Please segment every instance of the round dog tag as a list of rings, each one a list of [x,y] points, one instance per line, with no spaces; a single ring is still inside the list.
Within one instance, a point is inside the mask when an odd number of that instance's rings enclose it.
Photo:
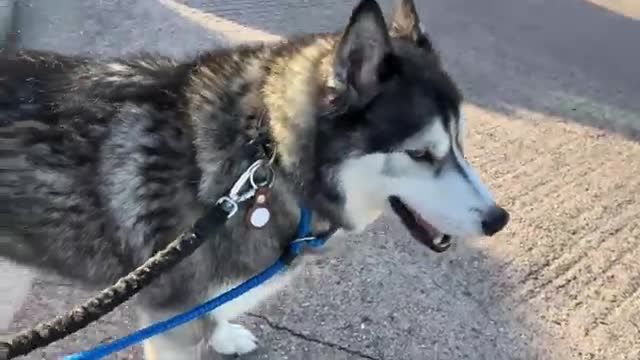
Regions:
[[[256,208],[250,215],[250,222],[253,227],[257,228],[261,228],[265,226],[268,222],[270,218],[270,211],[266,208]]]
[[[258,229],[262,228],[269,222],[270,218],[269,201],[268,202],[269,189],[266,187],[262,187],[257,190],[254,198],[254,202],[251,207],[247,209],[245,220],[248,226]]]

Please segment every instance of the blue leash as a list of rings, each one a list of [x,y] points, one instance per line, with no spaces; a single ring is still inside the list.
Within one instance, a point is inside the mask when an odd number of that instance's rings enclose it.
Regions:
[[[290,243],[285,254],[265,270],[232,289],[216,297],[181,314],[138,330],[124,337],[115,340],[109,343],[99,345],[90,350],[66,356],[62,360],[91,360],[100,359],[176,327],[198,318],[231,301],[258,286],[264,283],[287,267],[291,260],[301,253],[305,247],[318,248],[324,245],[329,236],[311,236],[311,210],[301,206],[296,240]]]

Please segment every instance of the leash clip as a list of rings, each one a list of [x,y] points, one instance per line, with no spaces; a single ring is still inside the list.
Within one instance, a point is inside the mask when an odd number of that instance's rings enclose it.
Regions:
[[[228,196],[224,196],[220,198],[219,198],[215,205],[221,205],[224,211],[228,213],[227,218],[230,218],[237,213],[239,207],[237,202],[232,199]]]
[[[222,204],[223,209],[228,213],[228,218],[232,217],[239,210],[239,204],[255,196],[257,189],[265,187],[272,187],[275,177],[275,173],[269,161],[262,159],[256,161],[244,172],[242,174],[234,184],[227,196],[223,196],[217,200],[216,205]],[[262,168],[266,169],[267,174],[266,178],[259,182],[256,178],[256,173]],[[249,188],[243,191],[247,184]]]

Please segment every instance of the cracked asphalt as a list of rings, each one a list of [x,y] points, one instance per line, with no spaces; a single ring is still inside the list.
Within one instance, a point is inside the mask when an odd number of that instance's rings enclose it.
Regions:
[[[468,98],[464,111],[469,121],[468,156],[500,200],[513,213],[512,223],[496,238],[457,244],[446,254],[432,254],[412,240],[395,218],[384,217],[362,234],[335,243],[335,256],[315,261],[288,290],[241,319],[261,340],[259,351],[243,359],[537,359],[640,360],[640,229],[636,221],[640,215],[640,45],[640,3],[632,0],[417,0],[419,11],[446,64]],[[321,31],[341,28],[356,0],[101,0],[90,2],[69,0],[18,0],[19,46],[79,53],[119,55],[142,49],[180,57],[210,47],[262,39],[270,40],[300,31]],[[0,262],[0,334],[26,328],[72,307],[95,293],[66,280]],[[67,339],[32,354],[25,359],[53,359],[135,330],[131,309],[126,304],[102,320]],[[140,359],[141,349],[135,347],[114,355],[113,359]],[[380,1],[389,10],[389,1]]]

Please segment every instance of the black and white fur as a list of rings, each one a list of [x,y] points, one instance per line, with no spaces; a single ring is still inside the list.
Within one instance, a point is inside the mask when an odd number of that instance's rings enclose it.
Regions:
[[[313,209],[315,232],[337,226],[346,232],[362,230],[390,207],[418,240],[429,243],[445,237],[475,237],[497,233],[506,225],[509,216],[495,201],[463,156],[464,119],[460,111],[462,96],[444,69],[419,20],[412,0],[401,0],[388,27],[375,0],[362,0],[356,7],[343,33],[306,35],[277,43],[247,45],[208,52],[182,63],[162,56],[142,55],[119,59],[97,59],[25,50],[17,58],[0,60],[0,256],[102,287],[132,270],[190,226],[209,205],[223,194],[257,156],[245,145],[254,139],[260,127],[265,127],[276,150],[276,181],[271,193],[272,219],[264,229],[250,229],[239,215],[181,264],[148,287],[135,299],[141,325],[161,320],[213,296],[259,272],[278,258],[294,236],[300,201]],[[217,353],[246,353],[255,349],[257,341],[247,329],[228,322],[278,290],[301,267],[304,257],[291,270],[216,311],[211,317],[193,322],[149,341],[144,349],[147,359],[201,359]]]

